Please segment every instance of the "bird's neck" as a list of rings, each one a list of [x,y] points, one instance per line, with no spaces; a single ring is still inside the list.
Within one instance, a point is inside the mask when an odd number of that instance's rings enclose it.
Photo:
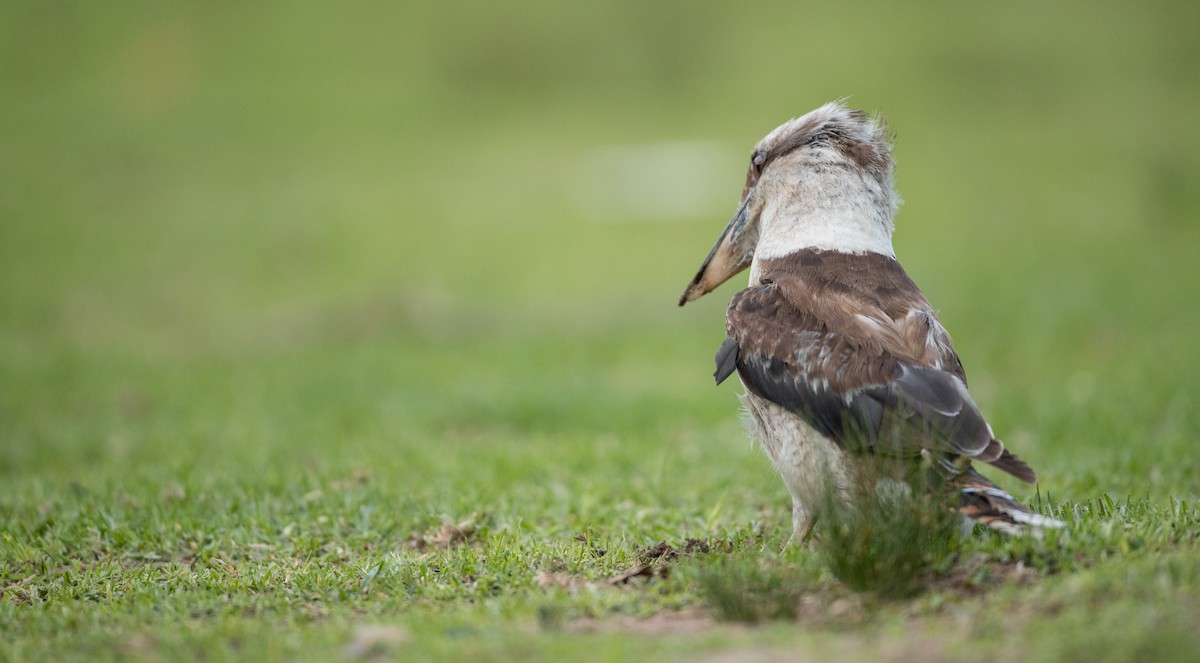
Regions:
[[[804,249],[820,249],[851,253],[871,252],[894,257],[892,242],[893,217],[898,201],[888,185],[883,186],[871,177],[813,178],[789,183],[768,197],[761,216],[761,232],[755,251],[755,262],[787,256]]]

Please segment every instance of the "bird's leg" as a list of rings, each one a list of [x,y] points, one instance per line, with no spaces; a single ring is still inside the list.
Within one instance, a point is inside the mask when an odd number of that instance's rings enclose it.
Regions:
[[[809,513],[798,497],[793,496],[793,508],[792,512],[793,526],[793,532],[785,547],[796,545],[805,545],[810,541],[817,519],[817,515]]]

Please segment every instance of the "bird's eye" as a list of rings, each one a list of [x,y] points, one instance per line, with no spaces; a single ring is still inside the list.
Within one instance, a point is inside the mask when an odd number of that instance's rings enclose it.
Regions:
[[[752,168],[757,175],[761,175],[766,162],[766,155],[761,152],[757,152],[752,155],[751,164]]]

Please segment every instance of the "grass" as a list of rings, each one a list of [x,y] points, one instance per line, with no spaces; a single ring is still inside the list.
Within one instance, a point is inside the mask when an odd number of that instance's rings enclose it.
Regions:
[[[919,593],[939,576],[948,573],[954,564],[963,525],[955,510],[947,507],[943,482],[925,477],[914,478],[912,486],[900,480],[907,474],[927,474],[887,467],[895,462],[890,459],[878,459],[866,467],[862,484],[853,486],[847,501],[830,492],[818,507],[822,533],[815,546],[835,577],[853,590],[874,593],[885,599],[909,597]]]
[[[851,659],[1189,660],[1199,644],[1200,412],[1198,225],[1200,66],[1192,4],[1095,12],[1083,4],[914,8],[882,2],[852,16],[836,5],[658,10],[550,5],[336,9],[310,5],[202,6],[13,2],[0,14],[0,470],[0,661],[406,658],[580,659],[835,656]],[[898,135],[898,253],[954,334],[977,400],[1004,441],[1039,471],[1039,487],[1003,486],[1069,524],[1040,540],[973,534],[916,594],[899,599],[856,590],[820,547],[782,549],[791,527],[787,491],[738,425],[734,390],[708,382],[730,286],[680,311],[673,303],[732,209],[750,144],[781,120],[848,93],[856,106],[885,111]],[[580,198],[596,148],[703,140],[712,154],[713,208],[659,217],[593,206],[639,193],[611,172]],[[643,180],[678,187],[665,173],[627,164]]]

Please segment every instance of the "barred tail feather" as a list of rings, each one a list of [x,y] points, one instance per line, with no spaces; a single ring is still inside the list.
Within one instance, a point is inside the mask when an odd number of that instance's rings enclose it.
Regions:
[[[969,469],[961,476],[959,509],[962,514],[980,523],[1007,534],[1040,534],[1043,530],[1060,528],[1066,526],[1062,521],[1035,513],[1031,509],[1020,502],[973,469]]]
[[[992,440],[1000,446],[1000,452],[997,457],[989,459],[981,459],[993,466],[1010,474],[1027,483],[1031,484],[1036,483],[1037,478],[1034,470],[1020,458],[1003,447],[1002,443],[994,439]]]

